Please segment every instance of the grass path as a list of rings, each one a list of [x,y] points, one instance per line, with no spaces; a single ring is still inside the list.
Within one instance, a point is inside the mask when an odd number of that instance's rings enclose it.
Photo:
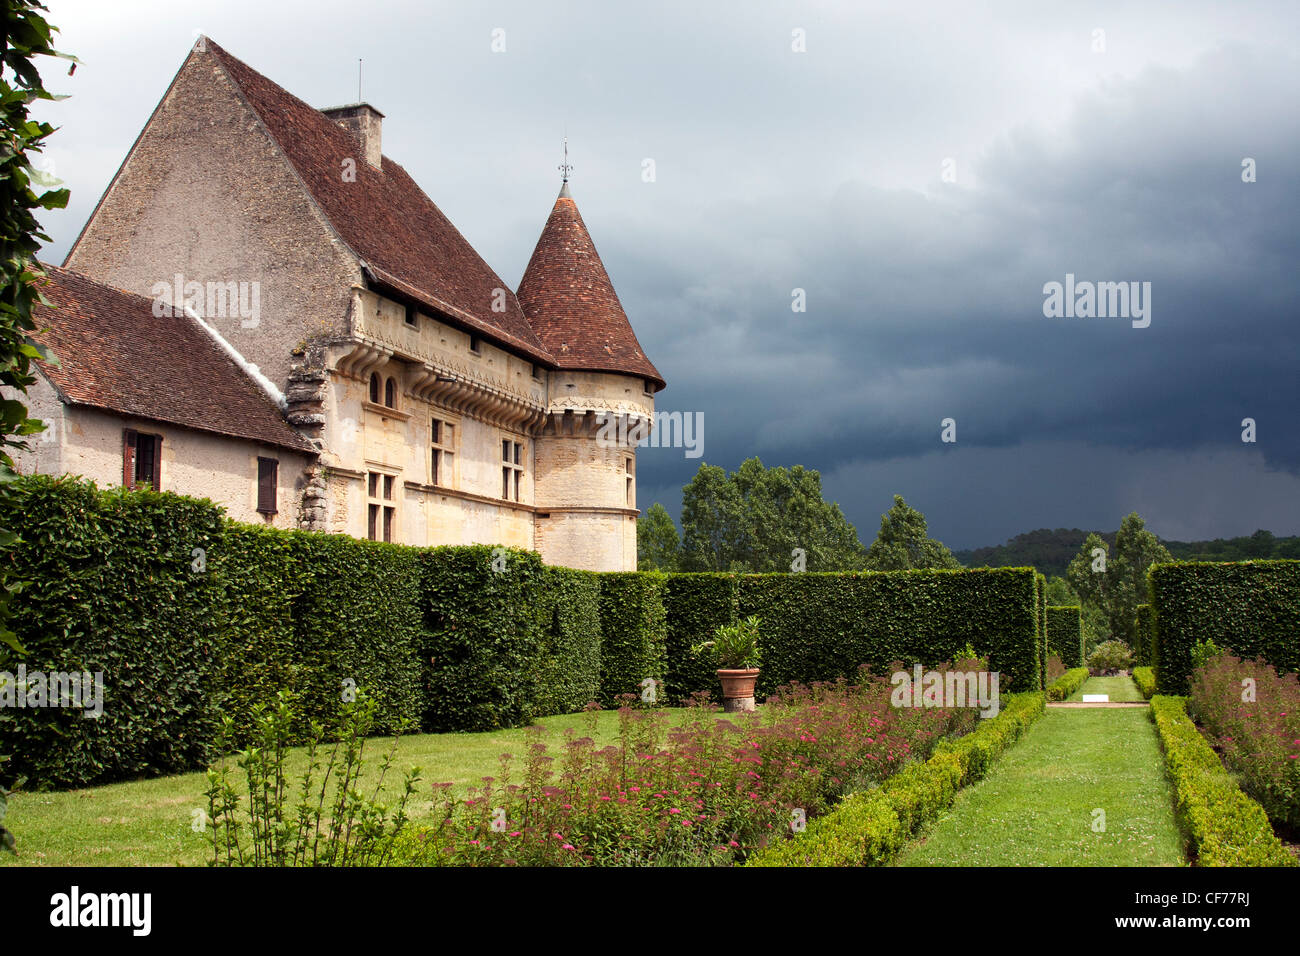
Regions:
[[[1108,694],[1110,702],[1142,702],[1146,700],[1141,694],[1130,676],[1119,676],[1117,677],[1089,677],[1075,693],[1068,698],[1069,701],[1081,701],[1084,694]]]
[[[904,851],[898,866],[1184,866],[1183,841],[1172,812],[1173,800],[1156,734],[1145,709],[1049,710],[1017,745],[1007,752],[985,780],[958,794],[954,807],[931,831]],[[1104,811],[1105,832],[1093,830],[1097,809]]]
[[[206,807],[206,774],[199,772],[64,791],[19,793],[11,797],[5,824],[18,837],[19,858],[0,853],[0,868],[16,865],[83,866],[205,865],[211,847],[204,835],[190,831],[194,810]],[[413,766],[423,767],[421,786],[408,813],[419,819],[433,812],[430,783],[451,781],[462,795],[469,785],[479,785],[483,776],[501,777],[499,754],[514,753],[514,776],[522,775],[522,757],[527,751],[527,729],[488,732],[415,735],[401,738],[384,791],[400,791],[403,769]],[[562,750],[564,728],[573,728],[579,737],[588,735],[587,719],[582,713],[544,718],[536,722],[549,732],[545,740],[557,759]],[[368,740],[362,788],[368,794],[377,780],[380,759],[391,745],[391,738]],[[617,711],[600,711],[594,738],[601,743],[616,743],[619,731]],[[304,751],[297,749],[290,757],[291,774],[305,767]],[[681,723],[686,711],[664,708],[668,723]]]

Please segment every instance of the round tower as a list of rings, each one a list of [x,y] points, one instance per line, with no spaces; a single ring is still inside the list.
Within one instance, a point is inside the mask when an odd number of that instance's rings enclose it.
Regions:
[[[662,376],[644,354],[573,199],[566,177],[518,289],[517,298],[528,320],[557,365],[548,377],[547,418],[535,443],[535,544],[546,563],[601,571],[636,570],[636,443],[653,425],[655,393],[666,387]]]

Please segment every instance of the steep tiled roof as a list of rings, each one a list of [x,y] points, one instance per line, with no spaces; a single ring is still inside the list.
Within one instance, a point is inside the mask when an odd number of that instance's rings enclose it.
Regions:
[[[60,366],[38,363],[40,369],[68,402],[314,454],[311,444],[289,426],[272,400],[205,330],[189,317],[153,316],[153,300],[107,286],[71,271],[43,263],[50,280],[39,289],[54,308],[38,305],[34,311],[38,341],[53,352]]]
[[[518,299],[530,323],[560,368],[622,373],[650,379],[659,389],[665,385],[662,376],[644,354],[566,184],[562,188],[518,288]]]
[[[369,270],[373,282],[424,302],[466,327],[530,357],[550,364],[551,359],[523,314],[514,295],[400,165],[384,156],[380,171],[360,157],[354,136],[320,111],[298,99],[209,40],[205,44],[268,129],[337,233]],[[344,158],[356,160],[355,181],[345,182],[340,172]],[[497,288],[505,291],[505,312],[492,311]]]

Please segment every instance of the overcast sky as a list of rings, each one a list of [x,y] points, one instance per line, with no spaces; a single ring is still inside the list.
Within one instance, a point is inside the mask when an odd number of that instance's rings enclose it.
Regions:
[[[169,0],[48,0],[61,48],[85,61],[72,78],[51,65],[48,85],[73,97],[39,112],[59,127],[46,156],[73,193],[68,210],[42,216],[53,242],[41,255],[59,263],[200,31],[305,101],[321,107],[356,101],[358,58],[364,58],[363,97],[384,113],[384,153],[402,164],[501,276],[516,286],[557,192],[562,136],[569,137],[573,193],[645,350],[669,383],[658,408],[704,413],[704,458],[686,459],[683,448],[641,450],[639,506],[659,500],[677,517],[683,486],[703,461],[733,469],[746,457],[815,469],[868,544],[896,492],[927,514],[932,534],[956,549],[997,543],[1036,526],[1114,529],[1131,509],[1168,539],[1300,532],[1300,2],[1277,2],[703,2],[608,3]],[[1150,282],[1150,326],[1136,329],[1129,318],[1045,318],[1045,283]],[[956,443],[940,441],[944,418],[955,419]],[[1240,440],[1246,417],[1257,422],[1257,442]],[[1243,183],[1244,159],[1253,159],[1257,182]],[[806,312],[792,311],[794,289],[804,289]]]

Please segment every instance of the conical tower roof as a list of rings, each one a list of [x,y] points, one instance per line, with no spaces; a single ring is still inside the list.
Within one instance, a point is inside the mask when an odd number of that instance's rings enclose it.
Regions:
[[[644,354],[565,181],[539,239],[517,291],[518,300],[530,325],[560,369],[611,372],[649,379],[656,391],[666,384],[658,371]]]

